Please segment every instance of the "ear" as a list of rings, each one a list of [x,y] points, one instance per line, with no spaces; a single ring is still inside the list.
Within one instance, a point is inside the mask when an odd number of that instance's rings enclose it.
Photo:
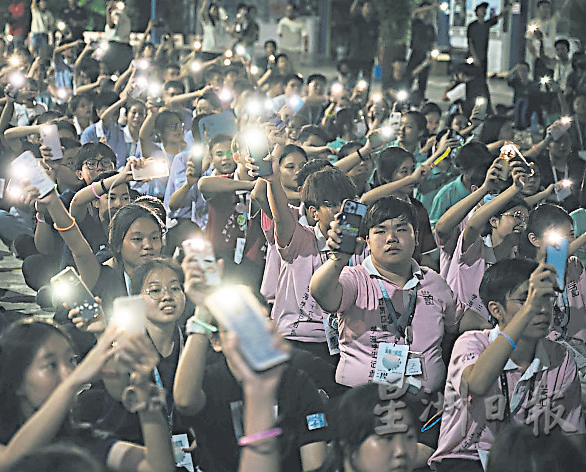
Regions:
[[[478,188],[477,186],[472,184],[470,187],[471,189],[471,193],[476,192],[474,191],[478,190],[479,186]]]
[[[541,246],[539,240],[535,234],[536,233],[530,232],[532,233],[528,233],[528,239],[533,246],[539,249]]]
[[[492,216],[489,220],[489,224],[493,229],[496,228],[497,224],[499,220],[499,218],[495,216]]]
[[[93,200],[91,203],[92,207],[96,208],[94,209],[99,209],[99,205],[98,200]]]
[[[317,212],[317,208],[316,207],[312,205],[307,208],[307,212],[308,211],[310,215],[316,223],[320,220],[319,219]]]
[[[504,306],[500,303],[495,301],[490,301],[488,304],[488,310],[491,315],[497,320],[499,324],[504,321],[504,314],[505,310]]]
[[[238,165],[240,157],[240,153],[238,152],[234,152],[233,155],[233,159]]]
[[[415,245],[416,247],[419,246],[419,231],[415,231],[414,233],[415,241]]]
[[[77,178],[81,181],[84,181],[83,175],[81,170],[76,170],[76,174]]]

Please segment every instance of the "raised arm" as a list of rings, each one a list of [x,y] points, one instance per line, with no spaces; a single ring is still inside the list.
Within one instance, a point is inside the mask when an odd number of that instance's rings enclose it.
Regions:
[[[188,196],[192,187],[197,184],[201,176],[196,174],[195,167],[191,160],[187,161],[185,177],[186,175],[186,182],[172,194],[169,201],[169,207],[172,211],[176,211],[186,206],[188,202]]]
[[[430,167],[425,164],[421,164],[412,174],[397,181],[387,183],[375,188],[364,194],[361,198],[361,202],[367,205],[369,205],[400,190],[417,183],[429,175]]]
[[[311,279],[310,286],[310,293],[324,311],[331,313],[336,313],[339,309],[342,301],[343,291],[342,285],[339,282],[339,278],[344,267],[348,265],[351,255],[337,252],[334,257],[329,258],[314,274]],[[341,233],[337,221],[331,222],[331,228],[328,232],[328,247],[334,252],[338,250],[341,243],[340,235]]]
[[[152,136],[154,130],[155,120],[158,113],[158,110],[149,105],[147,116],[140,129],[139,136],[139,140],[141,148],[142,156],[146,158],[151,157],[153,149]]]
[[[447,210],[436,223],[434,230],[439,239],[444,240],[450,237],[454,230],[472,209],[489,193],[496,188],[499,172],[501,168],[498,157],[493,163],[487,172],[485,180],[482,186],[463,199],[458,202]]]
[[[513,176],[515,182],[508,188],[494,199],[483,205],[478,209],[474,213],[470,218],[467,223],[463,233],[463,245],[462,249],[464,253],[480,236],[486,224],[492,216],[502,209],[506,205],[516,196],[521,192],[522,185],[519,179],[520,173],[516,174],[514,172]]]
[[[462,380],[467,382],[469,392],[475,395],[484,396],[497,381],[513,351],[512,344],[503,336],[497,336],[497,339],[488,346],[485,351],[481,353],[475,363],[465,368],[462,374]],[[538,268],[534,271],[529,280],[528,297],[524,304],[502,331],[516,344],[520,341],[522,335],[533,319],[542,309],[545,303],[549,303],[547,297],[554,295],[554,270],[552,266],[540,264]],[[492,303],[497,305],[497,302],[489,302],[489,310]]]

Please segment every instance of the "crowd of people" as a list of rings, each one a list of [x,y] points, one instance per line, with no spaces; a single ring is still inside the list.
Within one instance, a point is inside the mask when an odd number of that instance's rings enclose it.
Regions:
[[[4,313],[0,336],[0,470],[19,472],[37,470],[258,472],[505,471],[584,470],[586,383],[586,265],[585,159],[586,90],[581,90],[585,54],[569,55],[568,40],[555,41],[556,60],[544,35],[536,34],[535,64],[520,64],[511,75],[515,103],[492,107],[486,86],[488,30],[498,17],[485,21],[486,3],[477,5],[477,24],[469,29],[471,62],[460,65],[444,97],[451,101],[449,113],[425,96],[435,32],[430,18],[437,6],[424,1],[414,12],[411,58],[397,58],[383,83],[369,83],[379,20],[372,2],[355,0],[350,10],[360,24],[374,26],[359,42],[371,48],[341,61],[333,81],[317,71],[303,78],[298,67],[308,51],[308,34],[292,3],[279,23],[277,39],[266,41],[261,57],[254,57],[259,34],[255,6],[239,4],[233,21],[214,0],[201,2],[202,40],[179,48],[172,37],[153,21],[128,58],[130,24],[122,3],[108,3],[105,37],[99,42],[83,42],[84,23],[73,0],[59,28],[43,0],[32,0],[32,30],[0,43],[0,76],[5,94],[0,100],[0,238],[22,262],[22,275],[49,317],[13,318]],[[553,72],[534,92],[529,78],[542,64]],[[465,97],[451,100],[458,84],[465,84]],[[539,0],[539,14],[550,2]]]

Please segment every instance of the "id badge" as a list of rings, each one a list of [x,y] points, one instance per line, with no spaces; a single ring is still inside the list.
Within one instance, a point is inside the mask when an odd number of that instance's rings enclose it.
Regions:
[[[425,361],[421,353],[409,352],[405,375],[410,376],[420,376],[424,380],[426,379],[425,372]]]
[[[563,187],[561,188],[555,188],[554,190],[558,201],[560,202],[564,200],[571,195],[571,188],[569,187]]]
[[[244,250],[246,239],[244,238],[237,238],[236,247],[234,257],[234,262],[237,264],[241,264],[244,253]]]
[[[406,370],[409,352],[409,347],[406,345],[398,345],[383,342],[379,344],[375,372],[373,382],[382,384],[395,385],[400,388],[402,387]]]
[[[190,446],[187,434],[183,433],[184,434],[176,434],[172,436],[172,442],[174,450],[174,454],[176,467],[183,467],[191,472],[195,472],[195,470],[191,454],[183,451],[184,448],[188,448]]]
[[[329,351],[330,355],[335,355],[340,353],[339,344],[338,319],[337,314],[327,314],[329,315],[322,318],[324,325],[326,338]]]

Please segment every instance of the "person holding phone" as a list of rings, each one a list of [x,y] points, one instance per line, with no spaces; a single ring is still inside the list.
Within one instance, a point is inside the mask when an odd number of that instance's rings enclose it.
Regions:
[[[429,462],[431,468],[440,472],[457,470],[482,471],[495,437],[509,424],[522,423],[536,435],[547,435],[553,430],[564,434],[582,451],[585,430],[580,399],[580,388],[576,364],[568,350],[546,338],[552,318],[555,293],[555,269],[550,265],[522,260],[502,259],[489,268],[483,276],[479,291],[488,312],[498,323],[494,328],[464,333],[455,343],[449,366],[445,392],[446,404],[452,406],[444,409],[438,447]],[[550,415],[554,410],[558,416],[555,424],[542,421],[544,415]],[[496,408],[496,399],[502,407]]]
[[[212,291],[196,258],[188,255],[182,262],[185,278],[186,294],[197,307],[194,317],[198,322],[187,321],[187,338],[184,349],[180,358],[174,385],[174,400],[179,412],[190,417],[198,438],[199,464],[202,469],[220,472],[231,472],[237,469],[239,459],[245,460],[249,446],[238,447],[249,430],[249,415],[243,423],[248,407],[260,408],[261,405],[248,403],[252,400],[248,387],[253,375],[259,380],[272,378],[277,384],[256,397],[256,401],[265,400],[272,410],[269,418],[271,423],[267,428],[267,442],[251,445],[250,449],[260,448],[269,454],[275,446],[278,455],[279,471],[296,472],[317,470],[322,464],[326,453],[326,442],[329,438],[329,430],[322,400],[313,381],[306,373],[290,365],[282,364],[274,368],[253,374],[237,347],[239,343],[237,332],[230,331],[215,321],[205,307],[205,300]],[[284,340],[275,337],[274,346],[287,352],[290,348]],[[210,343],[216,353],[215,360],[208,360]],[[245,301],[239,298],[233,301],[239,305]],[[211,325],[214,332],[202,327]],[[265,396],[272,391],[273,395]]]
[[[0,391],[3,400],[0,406],[1,429],[0,434],[0,459],[3,468],[7,468],[26,454],[33,454],[40,448],[53,442],[66,440],[84,448],[90,456],[114,471],[131,471],[174,472],[174,459],[166,422],[162,411],[156,407],[150,392],[152,386],[148,374],[156,366],[158,359],[146,335],[135,335],[124,340],[119,331],[111,327],[104,332],[95,346],[78,365],[73,342],[66,332],[51,320],[29,319],[18,320],[6,330],[0,339],[0,368],[2,372]],[[112,435],[104,435],[78,425],[70,415],[77,395],[82,387],[100,375],[106,364],[117,353],[123,357],[132,374],[132,384],[124,391],[127,399],[130,392],[145,402],[142,406],[125,401],[126,408],[133,408],[137,414],[144,438],[144,446],[120,440]]]
[[[331,222],[328,238],[328,247],[334,253],[313,275],[309,291],[323,310],[332,313],[338,313],[340,340],[340,360],[336,374],[336,382],[353,387],[375,380],[377,359],[384,356],[384,350],[379,350],[380,342],[407,345],[410,351],[421,353],[424,359],[421,371],[413,377],[414,390],[425,389],[435,393],[441,391],[446,372],[441,346],[444,336],[457,334],[459,321],[465,310],[456,300],[446,282],[433,270],[418,265],[413,258],[418,236],[417,212],[412,205],[395,197],[385,197],[369,206],[363,225],[370,254],[360,265],[347,267],[352,255],[338,252],[342,241],[339,220]],[[410,382],[408,375],[404,381]]]

